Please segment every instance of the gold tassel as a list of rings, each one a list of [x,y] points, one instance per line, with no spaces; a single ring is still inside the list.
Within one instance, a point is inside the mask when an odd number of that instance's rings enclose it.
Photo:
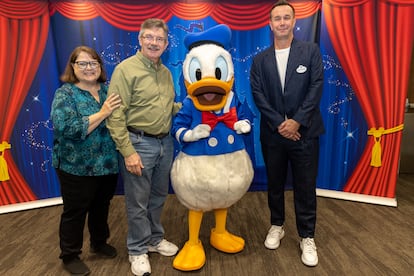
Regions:
[[[381,162],[381,137],[377,138],[378,137],[374,137],[375,141],[374,145],[372,149],[372,154],[371,161],[370,165],[374,167],[379,167],[382,165]]]
[[[8,171],[8,168],[7,163],[4,157],[4,153],[6,149],[11,149],[11,144],[8,143],[4,141],[0,144],[0,181],[5,181],[10,179]]]
[[[382,165],[382,158],[381,139],[382,135],[392,133],[403,130],[404,124],[402,124],[398,126],[393,128],[387,129],[382,128],[384,127],[377,128],[379,129],[373,128],[367,131],[367,135],[372,135],[375,140],[372,150],[371,161],[370,165],[374,167],[381,167]]]

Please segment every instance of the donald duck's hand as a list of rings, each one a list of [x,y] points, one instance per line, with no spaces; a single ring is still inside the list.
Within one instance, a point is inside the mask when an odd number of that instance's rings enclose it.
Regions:
[[[251,128],[249,120],[245,119],[246,120],[241,120],[234,123],[234,130],[235,130],[237,134],[247,133],[250,132]]]
[[[199,124],[191,130],[189,130],[185,133],[183,137],[183,141],[188,142],[192,142],[197,141],[203,138],[210,136],[211,127],[209,125],[205,124]]]

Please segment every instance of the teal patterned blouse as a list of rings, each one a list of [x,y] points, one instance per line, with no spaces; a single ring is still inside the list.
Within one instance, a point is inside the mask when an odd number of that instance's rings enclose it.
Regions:
[[[56,90],[52,104],[51,115],[54,131],[52,161],[52,166],[73,175],[86,176],[98,176],[118,173],[117,152],[113,141],[106,126],[104,121],[95,129],[89,134],[86,133],[89,125],[89,116],[99,111],[106,99],[108,87],[102,83],[99,92],[100,103],[97,102],[89,92],[81,89],[73,84],[66,83]]]

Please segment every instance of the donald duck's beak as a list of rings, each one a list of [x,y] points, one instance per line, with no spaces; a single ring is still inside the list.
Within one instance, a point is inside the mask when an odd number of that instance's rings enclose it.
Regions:
[[[226,103],[227,97],[233,85],[234,78],[226,82],[210,77],[206,77],[194,83],[190,84],[189,82],[185,81],[186,86],[188,94],[192,99],[196,108],[201,111],[214,111],[222,109]]]

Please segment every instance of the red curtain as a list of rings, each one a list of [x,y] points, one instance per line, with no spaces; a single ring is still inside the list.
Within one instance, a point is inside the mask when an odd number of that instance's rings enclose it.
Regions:
[[[0,2],[0,82],[2,86],[0,92],[0,142],[4,141],[8,142],[11,136],[16,119],[35,75],[43,53],[47,38],[49,25],[48,4],[44,2],[18,1],[4,0]],[[20,173],[9,151],[5,149],[4,156],[8,169],[10,180],[5,180],[0,182],[0,205],[36,200],[35,196]],[[13,150],[13,144],[10,149]]]
[[[336,53],[361,105],[369,130],[367,134],[370,135],[365,149],[355,169],[347,182],[344,191],[349,192],[394,198],[395,194],[403,122],[411,56],[411,52],[413,48],[414,28],[413,20],[414,12],[414,0],[324,0],[322,9],[329,35]],[[379,164],[372,159],[379,159]]]
[[[269,20],[269,10],[274,2],[250,3],[210,3],[210,1],[194,3],[189,3],[161,1],[154,1],[144,4],[140,3],[134,4],[132,2],[122,3],[118,3],[115,1],[102,3],[96,2],[75,3],[65,2],[55,2],[50,4],[50,13],[52,14],[57,11],[66,17],[76,20],[87,20],[95,17],[100,16],[109,23],[118,28],[131,31],[138,31],[141,23],[146,19],[150,17],[154,17],[161,18],[167,21],[173,16],[188,20],[195,20],[204,18],[210,15],[216,22],[226,24],[234,30],[247,30],[260,28],[266,26]],[[321,1],[301,1],[292,3],[294,4],[297,18],[303,18],[311,16],[321,8]]]

